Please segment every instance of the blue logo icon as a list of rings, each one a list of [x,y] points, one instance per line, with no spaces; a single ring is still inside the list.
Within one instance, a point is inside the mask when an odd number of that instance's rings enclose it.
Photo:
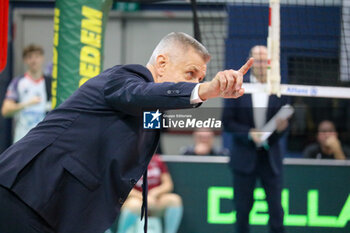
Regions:
[[[312,87],[310,92],[311,96],[316,96],[318,92],[317,88],[313,87]]]
[[[155,111],[145,112],[143,114],[143,125],[144,129],[160,129],[161,127],[161,114],[163,114],[159,112],[159,110]]]

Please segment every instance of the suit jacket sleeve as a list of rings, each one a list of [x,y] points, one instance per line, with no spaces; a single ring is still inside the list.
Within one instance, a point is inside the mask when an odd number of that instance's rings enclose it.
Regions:
[[[248,133],[251,127],[247,124],[243,124],[237,121],[237,117],[235,117],[239,114],[243,114],[245,113],[240,113],[237,111],[243,111],[246,109],[239,109],[236,105],[236,100],[226,99],[224,101],[223,120],[223,124],[225,128],[225,131],[237,133]]]
[[[190,108],[199,106],[199,104],[191,104],[190,99],[191,93],[197,83],[189,83],[185,82],[173,83],[169,82],[161,83],[148,82],[137,75],[128,74],[127,77],[123,76],[110,79],[106,84],[104,88],[104,94],[106,102],[114,109],[120,111],[130,114],[137,115],[144,110],[163,109],[161,110],[173,109]]]
[[[247,110],[246,108],[240,108],[236,106],[237,100],[225,99],[224,102],[223,119],[223,123],[225,131],[228,132],[233,133],[235,138],[241,142],[242,143],[247,145],[251,145],[252,143],[249,139],[248,135],[250,130],[252,127],[248,124],[243,123],[239,120],[237,120],[237,119],[240,114],[245,114]]]

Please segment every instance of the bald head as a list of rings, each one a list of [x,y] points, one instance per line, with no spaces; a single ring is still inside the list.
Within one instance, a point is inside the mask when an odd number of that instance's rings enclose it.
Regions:
[[[192,49],[202,57],[204,61],[208,62],[210,58],[210,55],[208,51],[202,44],[192,37],[182,32],[172,32],[164,37],[159,43],[154,50],[149,60],[148,64],[154,65],[158,56],[161,55],[168,55],[170,59],[176,59],[181,57],[190,49]]]
[[[250,52],[250,57],[252,57],[254,58],[254,62],[252,68],[252,74],[256,77],[259,82],[264,83],[266,82],[267,73],[268,61],[267,51],[267,47],[262,45],[257,45],[252,48]]]

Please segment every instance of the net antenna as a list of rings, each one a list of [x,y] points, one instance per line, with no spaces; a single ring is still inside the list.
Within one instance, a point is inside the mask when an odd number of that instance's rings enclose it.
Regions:
[[[268,31],[267,44],[268,58],[267,81],[267,92],[270,94],[274,94],[280,97],[281,95],[280,84],[281,80],[280,63],[280,0],[269,0],[269,18]]]
[[[197,9],[197,5],[196,0],[190,0],[191,7],[192,11],[193,19],[193,26],[194,36],[197,41],[202,42],[201,38],[201,34],[198,20]]]
[[[245,90],[245,93],[263,93],[274,94],[279,97],[282,95],[290,96],[309,97],[329,98],[350,99],[350,88],[346,87],[336,87],[328,86],[308,85],[281,84],[280,55],[280,0],[269,0],[269,15],[268,36],[267,40],[268,58],[267,84],[261,85],[250,83],[244,83],[243,86]],[[344,8],[348,9],[347,4]]]

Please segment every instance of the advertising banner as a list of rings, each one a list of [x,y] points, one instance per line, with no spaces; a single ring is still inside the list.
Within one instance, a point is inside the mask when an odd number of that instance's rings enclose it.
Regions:
[[[350,233],[350,178],[350,171],[349,166],[315,165],[284,165],[284,185],[282,193],[282,204],[284,211],[284,223],[287,233]],[[184,161],[179,160],[167,162],[174,184],[175,192],[183,198],[184,214],[181,225],[180,232],[195,233],[234,232],[236,213],[233,203],[234,197],[234,191],[232,187],[232,175],[227,163],[212,163],[208,162]],[[254,195],[255,201],[252,208],[249,221],[252,233],[268,232],[268,207],[264,190],[258,180]],[[167,156],[163,156],[163,160],[167,161]],[[214,160],[214,156],[209,157]]]
[[[98,1],[92,0],[57,0],[55,8],[54,19],[53,63],[53,67],[52,74],[53,78],[52,87],[52,107],[54,108],[61,104],[66,99],[80,86],[89,79],[99,74],[102,70],[103,50],[104,52],[103,43],[106,22],[113,0],[102,0]]]

